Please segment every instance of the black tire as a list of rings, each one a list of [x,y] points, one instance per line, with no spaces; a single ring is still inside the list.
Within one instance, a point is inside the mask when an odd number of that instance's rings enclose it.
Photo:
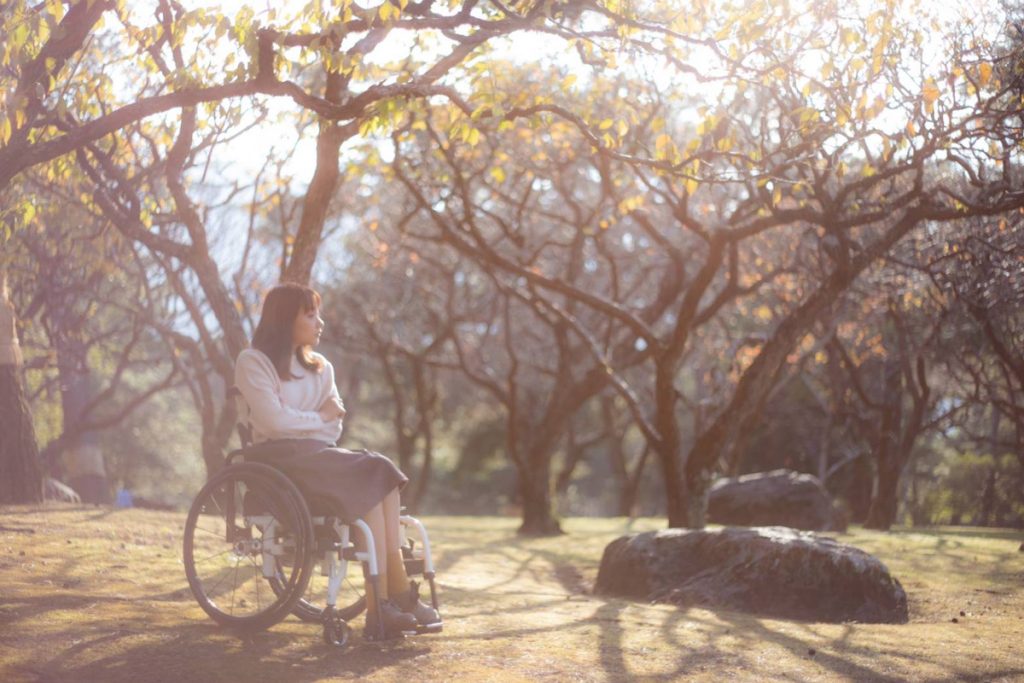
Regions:
[[[284,619],[306,590],[312,572],[314,543],[310,516],[304,501],[293,483],[277,470],[263,464],[247,463],[230,466],[218,473],[202,488],[191,506],[186,522],[183,549],[185,570],[189,585],[201,608],[213,619],[220,624],[243,630],[263,630]],[[279,576],[280,591],[266,591],[263,573],[263,545],[265,541],[275,542],[293,558]],[[273,520],[275,528],[259,526],[257,520]],[[264,536],[264,530],[276,530],[274,536]]]
[[[323,575],[320,568],[326,560],[326,551],[316,553],[313,563],[312,575],[305,591],[292,609],[292,613],[301,620],[310,623],[322,623],[328,588],[328,577]],[[352,577],[354,567],[359,567],[358,575],[362,574],[361,563],[350,561],[346,575],[341,584],[334,613],[339,618],[345,621],[352,621],[366,609],[365,587],[361,575],[354,581]],[[277,595],[283,595],[286,590],[284,578],[288,569],[287,564],[279,564],[278,576],[268,579],[272,589]],[[323,533],[325,529],[315,529],[313,533]],[[358,532],[358,527],[351,526],[352,532]],[[334,536],[333,541],[340,541]]]
[[[324,642],[332,647],[341,648],[347,647],[351,637],[351,629],[346,620],[336,613],[332,612],[327,614],[325,610],[322,620]]]

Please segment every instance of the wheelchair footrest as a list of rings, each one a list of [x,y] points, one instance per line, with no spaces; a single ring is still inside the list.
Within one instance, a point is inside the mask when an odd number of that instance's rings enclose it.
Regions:
[[[417,625],[417,634],[435,634],[443,631],[443,621],[436,622],[438,623],[423,625]]]
[[[425,563],[423,558],[405,558],[404,563],[407,575],[416,575],[423,574],[425,570]]]

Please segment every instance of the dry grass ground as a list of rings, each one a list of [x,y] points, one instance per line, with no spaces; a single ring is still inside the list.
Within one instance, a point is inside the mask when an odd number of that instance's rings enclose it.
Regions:
[[[439,564],[446,632],[382,646],[360,641],[341,653],[321,644],[318,628],[291,619],[244,641],[217,626],[195,605],[185,583],[179,555],[184,514],[67,506],[0,508],[0,681],[172,681],[179,683],[214,681],[428,680],[567,681],[672,680],[1024,680],[1024,558],[1020,533],[973,529],[905,530],[882,534],[856,530],[839,538],[878,555],[901,581],[909,594],[911,622],[905,625],[821,624],[766,619],[737,613],[634,603],[590,595],[603,546],[622,532],[660,528],[658,520],[589,519],[568,519],[566,536],[546,539],[517,539],[513,519],[440,517],[426,518]]]

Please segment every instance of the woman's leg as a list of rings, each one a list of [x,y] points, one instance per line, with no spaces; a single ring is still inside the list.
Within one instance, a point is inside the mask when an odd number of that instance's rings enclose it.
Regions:
[[[388,570],[387,583],[390,594],[399,607],[406,612],[414,615],[419,625],[430,626],[441,623],[438,611],[418,598],[418,591],[414,590],[406,571],[400,543],[400,505],[398,489],[390,492],[382,502],[384,521],[386,527],[388,556]]]
[[[381,600],[389,598],[387,527],[385,521],[385,511],[382,504],[377,504],[361,518],[368,525],[373,536],[378,567],[380,594]],[[374,598],[371,585],[367,582],[367,598],[372,605]]]
[[[397,488],[389,492],[381,503],[386,535],[387,563],[388,568],[386,584],[390,595],[397,595],[409,589],[409,579],[406,573],[400,543],[400,501],[399,492]]]
[[[408,613],[395,604],[390,598],[394,598],[397,594],[389,591],[389,566],[388,559],[387,526],[385,522],[385,511],[382,504],[378,504],[363,516],[363,520],[369,527],[374,538],[375,550],[379,574],[378,595],[367,581],[366,595],[370,606],[374,605],[377,597],[381,600],[379,616],[375,611],[372,607],[367,611],[367,625],[368,633],[375,637],[381,633],[375,629],[382,628],[384,638],[394,637],[402,632],[415,631],[419,622],[414,614]],[[404,570],[400,560],[397,566]]]

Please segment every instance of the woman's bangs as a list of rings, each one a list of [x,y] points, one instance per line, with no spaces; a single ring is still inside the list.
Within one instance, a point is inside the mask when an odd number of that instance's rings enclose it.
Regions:
[[[319,293],[312,289],[303,289],[304,298],[303,296],[303,310],[307,313],[315,311],[320,307],[321,299]]]

